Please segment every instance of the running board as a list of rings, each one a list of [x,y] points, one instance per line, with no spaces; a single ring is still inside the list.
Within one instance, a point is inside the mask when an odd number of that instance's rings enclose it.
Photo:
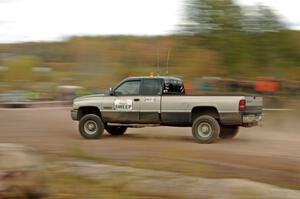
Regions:
[[[151,127],[157,127],[161,125],[157,124],[132,124],[116,123],[107,123],[107,125],[112,126],[123,126],[135,128]]]

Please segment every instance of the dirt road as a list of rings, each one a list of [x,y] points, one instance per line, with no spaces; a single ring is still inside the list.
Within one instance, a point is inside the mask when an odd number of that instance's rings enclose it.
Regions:
[[[300,120],[296,112],[280,113],[266,113],[264,126],[246,129],[242,127],[239,134],[234,140],[219,140],[216,144],[205,145],[199,144],[193,139],[190,128],[157,127],[137,129],[129,129],[123,137],[113,137],[105,133],[101,140],[85,140],[80,137],[77,128],[77,123],[70,119],[68,108],[42,108],[40,109],[0,109],[0,143],[19,143],[34,147],[44,154],[51,154],[60,158],[65,157],[76,157],[93,159],[97,161],[112,164],[177,172],[195,176],[217,177],[238,177],[271,183],[291,188],[300,189]]]

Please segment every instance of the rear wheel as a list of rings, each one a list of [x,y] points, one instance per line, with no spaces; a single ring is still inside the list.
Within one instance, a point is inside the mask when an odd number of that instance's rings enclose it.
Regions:
[[[79,129],[81,136],[87,139],[96,139],[100,138],[103,133],[104,129],[104,125],[101,119],[98,115],[92,114],[87,114],[80,119],[79,124]]]
[[[219,137],[223,139],[231,139],[233,138],[238,134],[239,126],[221,126],[220,134]]]
[[[220,126],[217,120],[211,116],[207,115],[202,115],[204,116],[200,116],[194,120],[192,127],[192,132],[195,139],[197,139],[198,142],[207,144],[215,142],[216,140],[219,136],[220,130]]]
[[[114,136],[119,136],[124,134],[127,129],[127,127],[123,126],[106,126],[106,131],[110,134]]]

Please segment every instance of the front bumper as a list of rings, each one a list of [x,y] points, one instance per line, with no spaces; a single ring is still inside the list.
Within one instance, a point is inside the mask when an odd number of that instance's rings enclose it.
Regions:
[[[77,122],[78,118],[78,110],[74,109],[73,108],[70,112],[72,120],[76,120]]]
[[[259,125],[260,127],[262,123],[263,116],[262,114],[258,115],[250,114],[251,115],[246,115],[242,116],[243,126],[248,127],[255,126]]]

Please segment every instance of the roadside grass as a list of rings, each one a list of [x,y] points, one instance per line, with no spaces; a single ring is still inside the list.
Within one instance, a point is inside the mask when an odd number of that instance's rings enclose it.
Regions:
[[[67,147],[68,155],[72,158],[76,158],[86,160],[94,161],[98,163],[111,163],[113,162],[109,159],[98,156],[92,153],[90,153],[77,146],[69,146]]]
[[[123,199],[130,198],[134,198],[134,194],[129,192],[123,191],[122,189],[118,189],[114,184],[109,184],[109,182],[105,183],[90,179],[74,174],[58,172],[50,172],[48,175],[48,186],[50,193],[47,199],[83,199],[81,198],[89,199],[108,198],[106,199],[117,198],[125,198]]]
[[[184,151],[178,151],[178,149],[164,149],[169,151],[163,151],[173,155],[166,157],[160,157],[154,162],[150,157],[149,159],[145,156],[128,160],[121,160],[111,159],[103,157],[90,153],[79,147],[75,146],[69,148],[69,157],[72,158],[85,160],[92,161],[96,163],[113,165],[118,166],[124,166],[136,168],[147,169],[162,171],[166,171],[179,173],[184,175],[204,177],[215,178],[240,178],[240,175],[235,176],[234,174],[230,175],[225,174],[221,173],[222,169],[216,167],[208,164],[195,162],[190,162],[183,160],[179,160],[175,157],[184,157]],[[290,183],[284,180],[280,181],[279,182],[277,178],[275,181],[270,178],[270,180],[260,180],[258,175],[257,178],[253,178],[254,181],[259,181],[271,184],[280,187],[289,189],[300,190],[300,185],[298,184]]]
[[[273,184],[275,185],[282,188],[291,189],[296,190],[300,190],[300,184],[294,184],[280,183],[275,183],[277,184]]]
[[[198,163],[198,164],[186,162],[187,161],[180,161],[175,157],[161,157],[155,161],[150,160],[145,156],[129,160],[118,160],[110,159],[98,156],[92,153],[86,151],[81,148],[72,146],[68,148],[70,153],[70,157],[75,158],[92,161],[103,164],[108,164],[118,166],[124,166],[136,168],[147,169],[166,171],[181,173],[185,175],[198,176],[214,176],[215,171],[213,167],[209,165],[205,164]],[[168,149],[174,154],[179,154],[184,157],[183,151],[176,151],[176,149]]]
[[[241,191],[240,189],[238,196],[232,198],[235,199],[276,199],[276,197],[271,196],[267,197],[263,197],[257,193],[257,191],[253,189],[242,189]]]
[[[153,196],[144,194],[141,192],[128,191],[125,187],[126,180],[123,179],[122,175],[118,176],[118,178],[112,176],[110,180],[103,181],[95,180],[88,178],[72,173],[59,172],[55,171],[48,172],[48,183],[49,195],[44,199],[102,199],[100,198],[107,199],[156,199],[169,198],[165,196]]]
[[[182,189],[177,189],[171,190],[173,192],[170,196],[168,192],[163,192],[159,188],[157,192],[149,191],[155,195],[149,195],[149,192],[145,187],[135,188],[130,187],[130,182],[133,178],[129,175],[121,172],[114,173],[108,177],[100,178],[94,177],[91,175],[83,176],[82,174],[76,173],[68,172],[68,164],[58,164],[49,169],[48,176],[47,185],[49,192],[48,196],[44,199],[98,199],[102,198],[109,199],[160,199],[164,198],[181,199],[186,199],[182,194],[178,194],[178,197],[174,197],[174,193],[182,191]],[[253,188],[247,189],[244,188],[235,190],[233,194],[230,198],[235,199],[273,199],[278,198],[273,195],[268,197],[262,195]],[[161,176],[159,181],[163,184],[168,178]],[[151,183],[151,176],[146,177],[142,177],[147,181],[143,181],[149,183],[149,178]],[[196,198],[192,195],[186,194],[188,198]],[[198,199],[206,199],[207,197],[202,196]],[[207,191],[212,193],[213,197],[213,189]],[[151,189],[151,184],[149,184],[149,189]],[[178,186],[175,182],[174,187]],[[230,196],[227,192],[227,197]],[[129,187],[126,185],[129,184]]]

